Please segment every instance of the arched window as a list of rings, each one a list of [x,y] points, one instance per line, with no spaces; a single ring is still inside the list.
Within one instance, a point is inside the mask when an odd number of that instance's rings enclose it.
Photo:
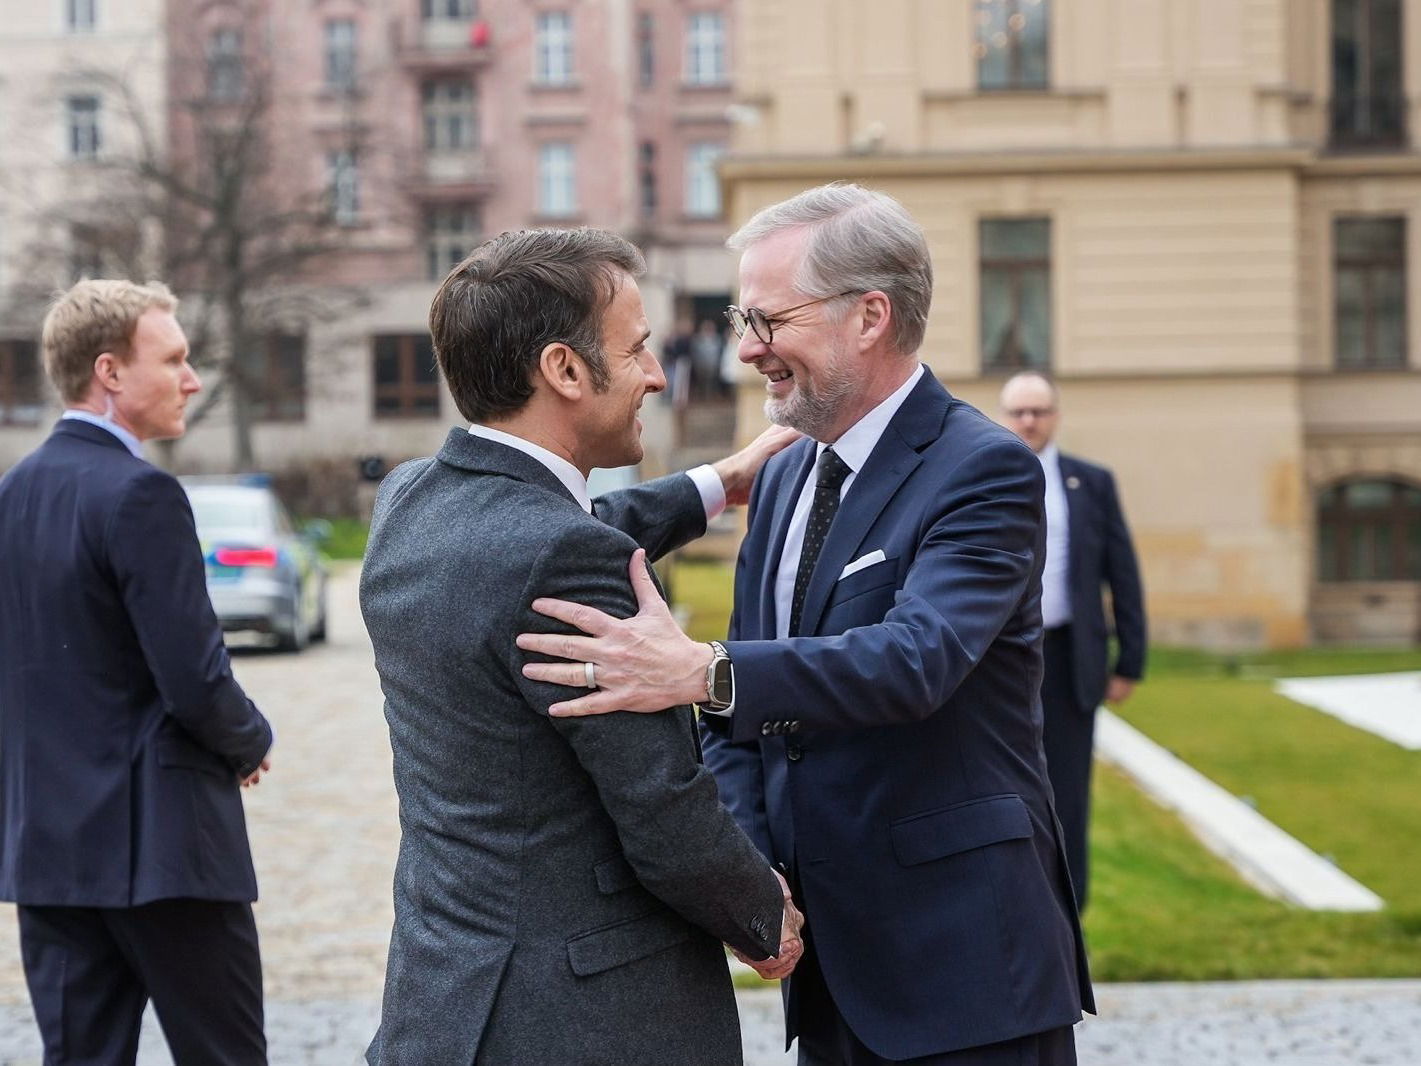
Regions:
[[[1393,479],[1345,481],[1322,491],[1318,505],[1319,578],[1324,581],[1421,581],[1421,487]]]

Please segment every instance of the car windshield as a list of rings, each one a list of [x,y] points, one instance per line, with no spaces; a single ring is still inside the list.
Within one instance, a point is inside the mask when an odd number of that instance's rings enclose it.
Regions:
[[[196,489],[189,492],[195,520],[201,535],[207,537],[222,533],[238,532],[251,533],[267,532],[271,527],[271,507],[266,497],[258,493],[249,492],[207,491]]]

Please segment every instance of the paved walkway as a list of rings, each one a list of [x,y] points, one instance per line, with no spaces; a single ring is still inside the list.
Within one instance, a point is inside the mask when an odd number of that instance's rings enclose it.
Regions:
[[[1358,728],[1366,730],[1410,750],[1421,750],[1421,672],[1368,675],[1279,679],[1275,689],[1283,696],[1333,716]]]
[[[356,611],[354,571],[348,571],[333,586],[332,642],[299,655],[239,654],[234,661],[239,678],[275,723],[279,738],[272,773],[245,798],[263,899],[256,909],[263,947],[272,1066],[355,1066],[375,1026],[391,912],[389,883],[397,842],[396,809],[390,777],[390,756],[370,650]],[[1418,1066],[1421,1062],[1421,982],[1331,982],[1307,984],[1105,986],[1098,991],[1103,1013],[1080,1028],[1081,1066],[1354,1066]],[[0,905],[0,1066],[39,1066],[39,1048],[19,965],[13,909]],[[784,1066],[778,996],[773,989],[740,995],[748,1066]],[[150,1020],[140,1058],[141,1066],[166,1066],[171,1062]]]

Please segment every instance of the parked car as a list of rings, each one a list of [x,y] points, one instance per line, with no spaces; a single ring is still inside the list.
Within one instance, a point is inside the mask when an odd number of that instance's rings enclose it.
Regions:
[[[204,556],[208,589],[216,615],[225,632],[255,632],[272,636],[280,649],[299,652],[311,641],[325,640],[327,629],[327,568],[319,546],[329,535],[329,525],[317,520],[298,530],[264,474],[227,477],[185,477],[180,479],[191,503]]]

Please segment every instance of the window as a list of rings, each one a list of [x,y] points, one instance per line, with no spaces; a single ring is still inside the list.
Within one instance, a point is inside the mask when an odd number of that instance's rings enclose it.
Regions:
[[[724,19],[720,12],[700,12],[689,15],[687,26],[686,81],[694,85],[723,85],[727,82]]]
[[[92,95],[74,95],[66,99],[68,144],[69,156],[74,159],[92,159],[97,157],[102,146],[99,97]]]
[[[1049,28],[1049,0],[975,0],[975,40],[973,50],[978,69],[978,89],[983,90],[1042,90],[1049,86],[1048,34]]]
[[[477,5],[475,0],[422,0],[422,15],[425,20],[441,19],[467,21],[477,17]]]
[[[717,143],[693,143],[687,148],[685,177],[686,187],[686,215],[705,218],[718,217],[721,213],[720,187],[716,166],[724,151],[723,146]]]
[[[44,412],[40,381],[38,346],[34,340],[0,340],[0,425],[34,425],[40,422]]]
[[[1402,217],[1335,218],[1334,222],[1335,364],[1340,369],[1372,367],[1404,367],[1407,363],[1406,322],[1406,220]]]
[[[360,200],[358,162],[354,152],[349,149],[327,153],[328,186],[332,215],[339,225],[353,225],[359,222]]]
[[[573,79],[573,41],[572,18],[568,12],[555,11],[538,13],[536,20],[535,65],[535,80],[539,83],[549,85],[562,85],[571,83]]]
[[[637,29],[636,46],[638,70],[638,84],[643,88],[653,87],[655,79],[655,53],[654,40],[655,22],[654,15],[649,12],[639,12],[637,18]]]
[[[425,148],[429,151],[461,151],[475,148],[478,142],[477,101],[474,85],[468,80],[428,81],[423,88],[423,116]]]
[[[253,374],[254,390],[250,399],[252,416],[259,421],[301,421],[305,419],[306,397],[306,338],[304,334],[283,334],[277,333],[264,336],[259,352],[260,361]]]
[[[1331,486],[1321,494],[1318,507],[1318,574],[1321,581],[1421,581],[1421,488],[1398,480],[1355,480]]]
[[[65,21],[66,27],[70,32],[81,31],[90,31],[95,29],[97,21],[97,0],[65,0]]]
[[[1047,218],[981,220],[980,225],[980,306],[982,365],[986,371],[1012,371],[1024,368],[1046,369],[1050,364],[1050,222]]]
[[[324,27],[325,83],[328,89],[345,92],[353,90],[356,84],[357,30],[355,22],[348,19],[328,20]]]
[[[374,415],[378,418],[423,417],[438,416],[440,407],[440,388],[432,341],[428,334],[411,335],[378,335],[374,337]]]
[[[1403,90],[1401,0],[1333,0],[1332,55],[1333,91],[1330,113],[1332,146],[1341,148],[1402,147],[1406,140],[1406,102]]]
[[[440,281],[467,256],[480,239],[481,219],[478,208],[471,204],[450,204],[432,207],[427,210],[425,219],[427,276],[432,280]]]
[[[575,215],[577,208],[575,158],[573,146],[566,142],[546,142],[540,146],[538,161],[538,213],[549,218]]]
[[[220,28],[213,31],[208,39],[207,60],[208,97],[215,101],[232,101],[241,98],[244,86],[244,72],[242,52],[242,35],[239,28]]]
[[[657,213],[658,203],[658,192],[656,166],[656,146],[654,141],[642,141],[638,149],[638,180],[640,213],[643,219],[653,219]]]

